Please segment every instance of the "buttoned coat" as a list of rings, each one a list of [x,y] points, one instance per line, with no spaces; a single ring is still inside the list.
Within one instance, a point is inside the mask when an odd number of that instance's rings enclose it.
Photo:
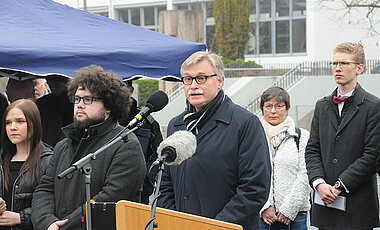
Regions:
[[[331,95],[319,100],[316,104],[314,115],[311,128],[310,137],[306,150],[305,157],[310,185],[316,178],[323,178],[328,184],[333,185],[340,178],[349,191],[349,194],[342,194],[346,199],[346,212],[335,209],[313,204],[311,215],[311,224],[320,228],[327,229],[368,229],[379,225],[379,212],[375,170],[376,146],[378,142],[375,130],[379,122],[380,104],[380,100],[376,97],[367,92],[358,84],[350,101],[346,101],[342,113],[342,118],[339,125],[339,117],[337,105],[332,102],[333,96],[337,95],[337,88]]]
[[[158,202],[159,206],[180,211],[225,221],[242,225],[245,230],[258,230],[259,212],[267,200],[269,191],[271,169],[268,148],[264,131],[259,119],[251,113],[236,105],[227,97],[227,96],[215,113],[205,124],[196,137],[197,141],[197,148],[195,154],[178,166],[165,166],[161,187],[161,195]],[[183,119],[184,113],[170,120],[168,128],[168,136],[177,131],[186,129]]]
[[[86,200],[85,195],[85,186],[83,174],[77,170],[59,180],[58,175],[77,161],[89,153],[93,153],[119,134],[124,129],[114,120],[110,118],[96,125],[90,126],[86,134],[79,133],[70,125],[64,128],[63,133],[68,137],[57,143],[46,174],[42,179],[33,196],[32,207],[32,221],[35,229],[46,229],[54,222],[60,220],[68,219],[68,222],[59,229],[63,230],[67,229],[74,230],[83,229],[84,224],[80,222],[84,212],[82,208]],[[102,202],[116,202],[122,199],[136,201],[138,200],[138,192],[141,186],[146,173],[146,169],[144,157],[139,143],[135,135],[132,133],[127,136],[128,140],[124,141],[119,141],[99,154],[95,160],[91,161],[92,170],[91,175],[91,199]]]

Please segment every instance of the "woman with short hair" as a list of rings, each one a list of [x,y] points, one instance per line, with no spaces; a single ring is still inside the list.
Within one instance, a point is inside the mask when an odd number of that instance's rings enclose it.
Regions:
[[[307,142],[309,138],[309,131],[296,128],[295,123],[292,118],[288,116],[290,108],[290,96],[283,88],[275,86],[269,88],[262,93],[260,107],[263,114],[261,121],[267,137],[272,163],[272,178],[269,198],[261,211],[260,226],[261,230],[268,229],[285,229],[300,230],[307,229],[307,212],[310,208],[309,196],[311,189],[309,186],[304,155]]]

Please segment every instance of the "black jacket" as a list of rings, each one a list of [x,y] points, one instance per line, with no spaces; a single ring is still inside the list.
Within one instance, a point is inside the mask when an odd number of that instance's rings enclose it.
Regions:
[[[25,176],[26,177],[18,177],[15,182],[14,187],[14,193],[12,194],[13,204],[6,204],[11,207],[11,211],[20,213],[21,224],[12,227],[13,230],[29,229],[33,229],[31,218],[31,205],[32,201],[33,193],[40,181],[33,180],[32,182],[29,177]],[[49,148],[44,146],[43,153],[42,151],[40,162],[40,179],[45,173],[47,168],[53,151]],[[1,168],[0,179],[1,187],[0,196],[3,196],[5,190],[4,183],[4,176],[2,165],[2,158],[0,158],[1,164]],[[23,170],[27,171],[28,169]]]
[[[73,113],[74,106],[69,100],[67,95],[62,96],[58,96],[52,93],[39,98],[36,102],[40,112],[43,132],[43,136],[42,138],[44,142],[53,147],[61,140],[65,138],[62,132],[61,128],[67,126],[73,122]]]
[[[368,229],[379,226],[379,214],[378,197],[375,170],[375,160],[377,155],[376,146],[379,143],[378,134],[380,112],[379,108],[380,104],[380,99],[367,92],[358,84],[356,88],[353,96],[346,100],[342,111],[341,122],[339,122],[338,106],[333,103],[333,97],[337,94],[336,90],[330,95],[319,100],[316,105],[311,127],[310,138],[306,147],[305,158],[310,186],[317,178],[323,178],[328,184],[332,185],[340,178],[349,191],[349,194],[342,194],[346,199],[346,206],[347,208],[345,212],[331,208],[313,204],[311,211],[311,224],[319,228],[328,229]]]
[[[138,139],[142,148],[146,162],[147,170],[149,170],[152,164],[157,158],[157,153],[156,151],[159,145],[163,140],[161,132],[160,127],[157,121],[153,119],[153,122],[148,122],[146,118],[142,123],[142,125],[136,130],[134,132]],[[149,200],[149,196],[153,193],[153,188],[152,181],[154,181],[155,172],[151,172],[150,174],[145,177],[144,183],[140,201],[141,203],[148,204]],[[132,119],[141,111],[137,106],[137,101],[132,97],[132,103],[130,108],[130,112],[128,117],[119,120],[120,125],[127,126]]]
[[[82,229],[84,225],[81,222],[82,211],[82,206],[85,202],[85,187],[83,175],[77,170],[60,179],[57,176],[77,161],[88,154],[93,153],[112,139],[119,134],[123,127],[111,118],[105,121],[89,127],[88,132],[84,135],[77,132],[71,125],[63,128],[63,133],[68,137],[57,143],[46,174],[42,179],[33,196],[32,207],[32,221],[35,229],[47,229],[53,222],[64,219],[70,220],[59,229],[61,230],[68,229],[72,230],[77,229]],[[91,199],[97,201],[112,202],[116,202],[120,200],[128,200],[137,201],[138,195],[138,191],[141,186],[146,173],[145,162],[141,148],[135,135],[130,133],[126,142],[120,141],[111,146],[97,156],[95,160],[91,161],[92,170],[91,177]]]

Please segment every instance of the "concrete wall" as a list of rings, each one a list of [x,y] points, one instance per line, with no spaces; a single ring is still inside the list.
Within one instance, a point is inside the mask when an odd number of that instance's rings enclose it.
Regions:
[[[291,103],[290,116],[295,120],[299,120],[299,126],[303,128],[310,129],[311,121],[315,104],[319,99],[331,94],[336,87],[336,84],[332,76],[317,76],[313,77],[305,77],[292,87],[288,91],[290,95],[291,99]],[[374,74],[372,75],[361,75],[357,78],[359,83],[365,90],[378,97],[380,97],[380,74]]]

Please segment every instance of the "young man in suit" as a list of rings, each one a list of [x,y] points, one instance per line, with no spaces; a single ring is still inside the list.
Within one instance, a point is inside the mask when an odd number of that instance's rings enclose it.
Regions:
[[[365,69],[365,57],[363,47],[359,44],[345,42],[338,45],[334,50],[334,58],[332,64],[332,68],[337,87],[332,94],[319,100],[316,104],[309,140],[306,150],[305,155],[309,181],[325,205],[313,204],[311,214],[311,224],[322,229],[371,229],[379,225],[379,212],[375,170],[375,160],[377,155],[376,146],[379,141],[377,132],[380,110],[380,100],[363,89],[357,81],[358,77]],[[346,198],[345,211],[324,206],[332,203],[340,196]]]

